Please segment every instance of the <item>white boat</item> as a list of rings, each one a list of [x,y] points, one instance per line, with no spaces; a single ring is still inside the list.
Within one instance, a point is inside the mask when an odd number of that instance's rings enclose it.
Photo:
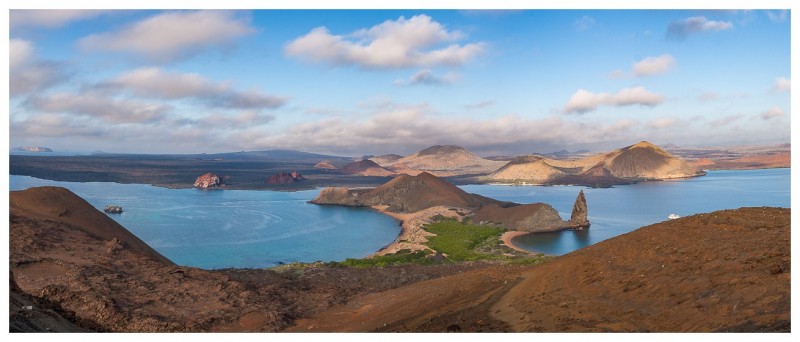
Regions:
[[[671,220],[680,218],[680,216],[676,214],[673,213],[668,216],[668,219]]]

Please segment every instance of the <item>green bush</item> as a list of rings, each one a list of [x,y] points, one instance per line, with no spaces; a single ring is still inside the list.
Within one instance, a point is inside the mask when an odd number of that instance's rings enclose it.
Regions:
[[[491,239],[498,240],[505,229],[494,227],[465,224],[455,220],[451,221],[444,221],[432,223],[426,226],[424,229],[437,235],[429,237],[427,245],[432,249],[447,255],[448,259],[455,261],[465,261],[487,259],[500,259],[501,255],[497,255],[475,252],[476,247]]]
[[[431,253],[428,251],[412,251],[405,249],[392,254],[385,255],[362,259],[356,259],[350,258],[340,262],[330,263],[333,265],[337,265],[353,267],[383,267],[392,265],[413,263],[418,264],[432,264],[433,260],[427,256]]]

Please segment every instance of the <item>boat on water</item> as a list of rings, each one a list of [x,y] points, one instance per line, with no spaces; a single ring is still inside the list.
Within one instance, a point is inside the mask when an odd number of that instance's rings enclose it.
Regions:
[[[668,216],[669,221],[670,220],[672,220],[680,218],[680,216],[676,214],[673,213]]]

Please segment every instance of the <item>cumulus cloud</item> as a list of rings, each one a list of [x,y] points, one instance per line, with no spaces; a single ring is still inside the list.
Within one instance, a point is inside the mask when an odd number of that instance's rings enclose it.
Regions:
[[[593,93],[580,88],[568,101],[563,110],[566,113],[576,113],[580,114],[595,110],[602,105],[613,106],[617,107],[622,106],[639,105],[653,107],[659,104],[664,100],[663,96],[651,92],[642,87],[636,87],[632,88],[625,88],[614,94],[606,93]]]
[[[449,85],[458,81],[460,77],[458,74],[450,72],[443,74],[445,75],[438,76],[428,69],[424,69],[419,71],[411,76],[408,81],[402,80],[397,80],[393,83],[398,86],[411,85]]]
[[[61,114],[72,114],[97,119],[116,124],[129,123],[147,123],[161,121],[172,107],[161,104],[144,102],[136,100],[110,98],[101,94],[87,93],[76,94],[70,93],[57,93],[52,95],[42,96],[32,96],[26,99],[23,104],[27,108],[41,112]]]
[[[709,20],[703,16],[698,16],[680,20],[672,21],[669,25],[667,31],[667,37],[675,39],[683,40],[694,34],[705,32],[716,32],[733,28],[733,24],[730,22],[717,21]]]
[[[761,119],[765,120],[769,120],[781,117],[784,115],[784,111],[779,108],[775,107],[768,110],[760,114]]]
[[[28,27],[35,27],[56,28],[64,26],[72,22],[96,17],[111,12],[106,10],[87,10],[67,9],[49,10],[31,9],[15,9],[9,11],[9,23],[11,28]]]
[[[121,75],[108,81],[97,84],[96,89],[112,89],[128,91],[138,96],[166,99],[174,99],[191,98],[205,103],[213,107],[241,109],[252,109],[277,108],[284,105],[288,100],[284,97],[273,96],[254,91],[234,91],[227,83],[215,83],[197,74],[191,73],[178,73],[166,72],[158,68],[140,68]]]
[[[783,77],[779,77],[778,79],[777,77],[773,86],[773,91],[784,92],[790,92],[791,90],[791,80],[787,78]]]
[[[633,74],[638,77],[657,75],[665,73],[675,67],[676,63],[675,58],[668,54],[662,54],[661,56],[655,57],[648,57],[638,62],[633,65]]]
[[[10,96],[14,97],[44,90],[67,79],[67,74],[64,70],[64,64],[56,62],[39,60],[35,54],[35,50],[33,44],[29,41],[17,39],[11,39],[9,42],[9,74]]]
[[[285,46],[284,52],[287,56],[313,62],[335,65],[353,65],[367,69],[385,69],[440,65],[459,66],[485,51],[486,44],[481,42],[462,45],[451,43],[465,38],[460,31],[448,31],[444,26],[425,15],[418,15],[408,19],[401,17],[395,21],[389,20],[368,29],[362,29],[346,35],[333,35],[324,27],[317,27],[304,36],[294,39]]]
[[[196,11],[192,12],[168,12],[153,16],[125,27],[117,31],[95,34],[82,38],[79,42],[79,46],[88,51],[104,51],[136,54],[154,62],[169,62],[190,57],[204,50],[229,46],[235,39],[255,32],[248,18],[239,16],[230,11]]]

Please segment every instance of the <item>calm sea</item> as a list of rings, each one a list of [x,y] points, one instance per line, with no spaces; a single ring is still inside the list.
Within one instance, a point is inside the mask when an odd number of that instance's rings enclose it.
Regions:
[[[580,190],[584,190],[591,226],[588,230],[533,234],[517,237],[512,241],[517,245],[526,249],[552,255],[561,255],[592,244],[629,232],[640,227],[667,220],[670,214],[685,216],[724,209],[765,206],[790,207],[790,168],[776,169],[729,171],[709,171],[706,176],[680,180],[651,182],[600,189],[570,186],[557,186],[549,187],[474,185],[461,186],[466,191],[502,200],[524,203],[544,202],[553,206],[565,220],[569,218],[575,198]]]
[[[135,184],[59,182],[23,176],[10,176],[10,190],[19,190],[37,186],[53,185],[68,188],[100,210],[109,204],[122,205],[124,212],[111,217],[176,264],[208,269],[234,267],[241,268],[263,268],[291,262],[336,261],[367,256],[392,242],[400,232],[399,221],[369,209],[313,205],[306,202],[316,197],[320,190],[289,192],[230,190],[207,191],[196,189],[171,189]]]
[[[317,196],[319,190],[290,192],[231,190],[207,191],[192,189],[177,190],[134,184],[57,182],[24,176],[10,176],[10,190],[20,190],[35,186],[52,185],[68,188],[99,209],[110,203],[123,206],[125,213],[110,216],[161,253],[178,264],[209,269],[231,267],[267,267],[290,262],[332,261],[366,256],[392,242],[399,232],[398,221],[368,209],[310,205],[305,202]],[[710,171],[707,176],[683,180],[654,182],[600,189],[566,186],[544,187],[522,186],[474,185],[461,186],[464,190],[493,198],[521,203],[545,202],[553,206],[567,220],[579,190],[584,189],[592,227],[586,231],[534,234],[515,238],[515,243],[529,250],[555,255],[563,254],[653,223],[664,221],[670,213],[685,216],[698,213],[749,206],[767,206],[790,207],[790,168],[746,171]]]

